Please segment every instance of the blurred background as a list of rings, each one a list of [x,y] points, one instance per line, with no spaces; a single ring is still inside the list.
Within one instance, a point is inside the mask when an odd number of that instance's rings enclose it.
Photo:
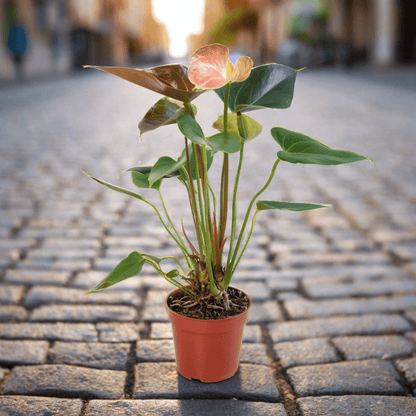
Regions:
[[[3,36],[0,45],[0,81],[6,82],[21,79],[31,79],[69,73],[86,64],[144,67],[177,61],[186,64],[191,52],[208,43],[218,42],[229,46],[233,56],[246,54],[252,57],[256,65],[268,62],[278,62],[297,68],[327,66],[351,67],[355,65],[379,67],[416,64],[416,27],[410,8],[414,1],[408,0],[0,0],[0,28]]]

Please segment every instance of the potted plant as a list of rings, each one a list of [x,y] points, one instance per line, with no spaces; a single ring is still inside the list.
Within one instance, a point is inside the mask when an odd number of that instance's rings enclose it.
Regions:
[[[173,256],[159,257],[133,251],[112,270],[104,280],[88,293],[99,291],[140,273],[144,264],[149,264],[162,276],[176,287],[164,301],[172,324],[178,372],[184,376],[206,382],[216,382],[233,376],[238,371],[243,328],[251,303],[249,296],[230,284],[249,242],[258,214],[265,210],[305,211],[331,206],[307,203],[259,200],[260,196],[271,183],[279,162],[326,165],[335,165],[370,159],[365,156],[349,151],[333,149],[306,135],[279,127],[272,128],[270,150],[277,153],[276,160],[264,185],[252,198],[241,224],[237,225],[237,194],[246,145],[252,146],[251,140],[260,134],[262,127],[257,121],[245,114],[250,111],[264,109],[285,109],[291,105],[296,77],[299,71],[276,63],[254,67],[250,57],[240,57],[233,66],[230,61],[228,48],[219,44],[212,44],[197,50],[190,59],[188,67],[180,65],[166,65],[143,70],[117,67],[94,67],[164,95],[144,116],[139,125],[141,134],[163,126],[176,123],[184,138],[184,149],[177,159],[161,156],[153,166],[136,166],[129,168],[134,186],[154,190],[160,197],[162,210],[138,193],[86,175],[111,189],[129,195],[152,207],[166,230],[182,252],[187,270]],[[161,193],[162,185],[175,181],[186,188],[197,241],[191,241],[182,225],[180,229],[171,219]],[[196,107],[190,102],[212,88],[224,103],[223,112],[212,125],[220,132],[207,138],[196,120]],[[208,175],[211,164],[215,156],[222,156],[222,167],[219,193],[215,193]],[[231,189],[229,176],[230,154],[238,154],[237,168]],[[162,263],[169,258],[178,266],[169,271],[163,270]],[[226,236],[227,222],[231,227],[230,235]],[[224,250],[228,238],[228,255]]]

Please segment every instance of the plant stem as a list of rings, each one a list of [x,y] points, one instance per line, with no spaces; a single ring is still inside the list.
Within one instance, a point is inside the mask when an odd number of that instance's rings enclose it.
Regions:
[[[219,240],[220,246],[224,239],[227,224],[228,208],[228,194],[229,172],[229,155],[224,152],[223,155],[223,165],[221,177],[220,194],[220,199],[219,236]],[[223,119],[224,125],[224,133],[228,133],[228,106],[230,91],[231,83],[227,83],[226,87],[224,101]]]
[[[257,199],[267,188],[270,184],[274,176],[277,166],[281,159],[277,159],[272,168],[271,174],[265,184],[253,197],[249,205],[243,222],[233,255],[229,265],[227,263],[227,268],[223,282],[223,287],[228,287],[231,280],[232,274],[236,267],[234,267],[237,254],[243,238],[245,229],[251,212],[252,207],[254,203]]]
[[[161,192],[159,188],[158,191],[159,195],[164,211],[169,223],[171,226],[175,234],[183,247],[187,247],[186,246],[180,235],[174,225],[166,207],[166,206]],[[184,256],[189,269],[191,269],[191,265],[190,260],[188,256]]]
[[[210,228],[209,199],[208,187],[207,164],[207,159],[206,146],[202,144],[202,151],[204,171],[204,180],[203,184],[204,198],[204,204],[206,225],[205,227],[206,233],[206,237],[205,242],[206,246],[205,257],[205,261],[209,276],[209,286],[211,293],[216,297],[220,292],[216,286],[214,278],[212,263],[212,250],[213,242],[211,238]]]

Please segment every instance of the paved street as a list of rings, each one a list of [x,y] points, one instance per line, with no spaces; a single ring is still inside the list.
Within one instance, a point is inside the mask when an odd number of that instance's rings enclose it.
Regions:
[[[291,109],[255,111],[248,114],[263,124],[263,134],[246,145],[240,192],[240,221],[251,198],[265,183],[279,149],[269,132],[272,127],[281,126],[307,134],[332,147],[350,150],[372,157],[377,165],[366,162],[331,167],[279,164],[274,181],[261,199],[334,204],[332,208],[300,213],[260,212],[253,238],[232,284],[248,292],[254,301],[244,335],[240,371],[232,379],[212,385],[186,380],[176,372],[172,336],[162,301],[172,286],[146,266],[141,275],[99,293],[85,296],[120,260],[135,250],[154,255],[180,255],[149,206],[103,187],[82,174],[81,170],[116,184],[134,189],[128,174],[117,176],[126,168],[139,164],[152,164],[162,155],[178,158],[184,143],[175,126],[164,127],[139,137],[138,122],[160,96],[122,80],[90,69],[72,76],[41,83],[1,86],[0,98],[0,415],[86,416],[141,415],[368,416],[410,416],[416,414],[416,146],[415,134],[416,94],[411,82],[416,71],[392,72],[391,77],[368,71],[304,70],[299,75]],[[187,198],[173,179],[166,179],[161,189],[176,225],[184,217],[185,228],[191,230]],[[211,124],[222,111],[222,103],[212,91],[196,99],[198,118],[207,136],[216,133]],[[160,206],[155,190],[140,190],[148,199]],[[213,184],[218,184],[220,165],[214,164],[211,170]],[[230,162],[235,171],[235,155]]]

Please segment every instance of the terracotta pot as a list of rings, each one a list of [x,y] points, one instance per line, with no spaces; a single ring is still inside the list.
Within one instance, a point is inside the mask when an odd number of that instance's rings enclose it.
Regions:
[[[196,379],[206,383],[222,381],[232,377],[239,370],[240,357],[244,326],[248,318],[248,313],[251,306],[251,301],[249,297],[249,306],[243,313],[225,319],[211,320],[204,320],[185,317],[172,311],[167,304],[168,297],[181,290],[175,289],[169,293],[164,302],[172,326],[176,357],[177,370],[184,377],[190,379]]]

